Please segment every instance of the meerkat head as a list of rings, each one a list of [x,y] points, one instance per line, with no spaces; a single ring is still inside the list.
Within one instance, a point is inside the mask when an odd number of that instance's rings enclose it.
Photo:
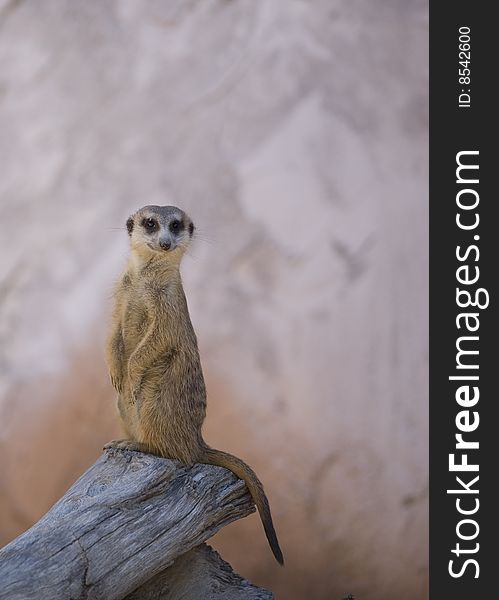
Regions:
[[[127,230],[131,240],[132,251],[144,256],[151,255],[168,259],[180,260],[190,243],[195,229],[193,222],[183,210],[173,206],[161,206],[149,205],[140,209],[133,215],[129,217],[126,223]]]

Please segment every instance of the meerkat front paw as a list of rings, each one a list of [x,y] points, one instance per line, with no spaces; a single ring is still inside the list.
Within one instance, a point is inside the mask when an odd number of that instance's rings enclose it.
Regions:
[[[135,404],[139,405],[140,399],[141,384],[142,382],[140,378],[140,380],[135,378],[136,379],[129,378],[129,390],[130,388],[132,398]]]
[[[119,394],[121,394],[122,390],[121,378],[116,376],[110,373],[110,377],[111,383],[114,388],[117,392]]]
[[[132,389],[132,396],[135,403],[135,404],[139,404],[140,398],[140,385],[133,388]]]

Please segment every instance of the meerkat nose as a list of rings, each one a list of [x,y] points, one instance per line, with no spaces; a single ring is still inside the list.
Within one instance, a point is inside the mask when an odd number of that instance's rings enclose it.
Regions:
[[[169,250],[171,247],[171,242],[167,240],[161,240],[160,243],[161,248],[165,250]]]

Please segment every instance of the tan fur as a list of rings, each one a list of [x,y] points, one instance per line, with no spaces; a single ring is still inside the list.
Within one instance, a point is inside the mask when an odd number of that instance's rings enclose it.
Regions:
[[[183,211],[174,207],[147,206],[141,209],[130,218],[127,224],[131,238],[131,254],[125,271],[115,290],[115,303],[106,354],[111,380],[118,394],[118,408],[127,439],[109,445],[131,448],[178,460],[186,464],[201,463],[218,465],[229,469],[245,481],[259,512],[270,545],[276,559],[283,565],[283,559],[273,525],[269,506],[261,483],[248,465],[232,455],[209,448],[203,440],[201,430],[206,412],[206,390],[199,356],[196,336],[192,326],[179,270],[181,259],[190,242],[194,225]],[[173,220],[184,225],[179,233],[170,231]],[[146,223],[157,222],[157,231],[146,231]],[[172,245],[166,250],[161,248],[160,243]]]

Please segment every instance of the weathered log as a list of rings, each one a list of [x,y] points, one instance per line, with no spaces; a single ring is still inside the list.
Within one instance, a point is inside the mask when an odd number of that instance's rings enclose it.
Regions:
[[[173,565],[154,577],[130,595],[126,596],[125,600],[257,600],[271,600],[275,597],[271,592],[255,586],[233,572],[229,564],[222,560],[218,554],[206,544],[203,544],[178,558]]]
[[[185,466],[175,461],[136,452],[111,449],[106,451],[80,478],[37,524],[0,550],[0,599],[18,600],[63,599],[83,599],[120,600],[127,597],[136,600],[144,598],[272,598],[272,594],[254,587],[240,578],[215,554],[203,547],[189,553],[225,525],[255,511],[244,483],[227,470],[209,465]],[[211,591],[218,587],[220,596]]]

